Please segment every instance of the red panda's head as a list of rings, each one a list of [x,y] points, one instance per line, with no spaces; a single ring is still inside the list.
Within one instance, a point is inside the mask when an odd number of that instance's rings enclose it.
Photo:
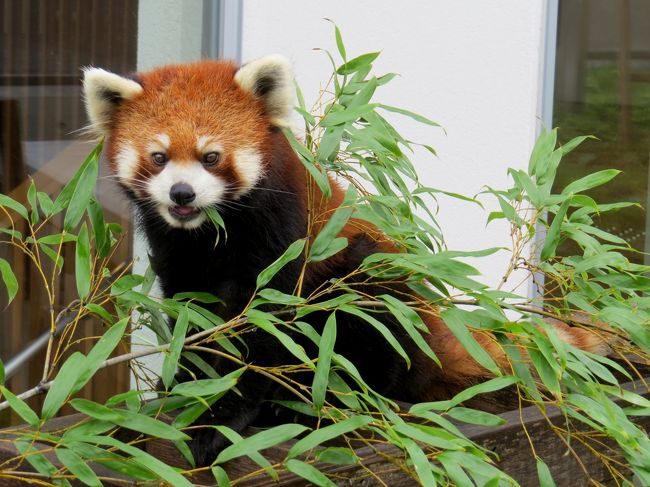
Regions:
[[[121,183],[135,199],[148,202],[172,227],[191,229],[200,226],[206,219],[203,209],[239,198],[252,189],[264,175],[268,134],[271,125],[287,125],[292,105],[293,81],[290,63],[282,56],[270,56],[239,67],[229,62],[206,61],[187,65],[172,65],[139,74],[133,80],[96,68],[85,69],[83,84],[87,110],[93,134],[105,137],[108,156],[112,170]]]

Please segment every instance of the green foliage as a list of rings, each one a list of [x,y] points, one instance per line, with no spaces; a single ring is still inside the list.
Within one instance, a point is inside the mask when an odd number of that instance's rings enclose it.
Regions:
[[[292,400],[277,401],[278,405],[318,419],[318,428],[287,423],[244,437],[222,425],[212,427],[230,441],[210,469],[219,486],[231,484],[224,463],[245,455],[273,480],[286,470],[316,485],[333,485],[332,479],[313,465],[317,462],[333,465],[362,464],[354,447],[382,443],[395,447],[392,463],[424,485],[518,485],[494,465],[494,456],[467,439],[460,429],[461,422],[491,427],[503,424],[499,416],[470,408],[467,402],[510,387],[523,404],[537,406],[543,415],[549,405],[560,409],[567,424],[553,427],[559,435],[569,435],[568,449],[581,442],[596,450],[605,436],[622,450],[627,467],[645,484],[650,483],[650,447],[647,436],[631,420],[650,411],[650,401],[635,392],[622,389],[618,377],[636,376],[611,359],[578,350],[563,341],[541,316],[555,317],[602,334],[616,355],[632,352],[647,361],[650,347],[647,267],[629,261],[635,251],[622,239],[594,226],[594,218],[630,205],[626,203],[599,204],[590,192],[614,179],[619,171],[605,169],[553,190],[562,158],[588,139],[580,136],[558,148],[556,129],[540,134],[526,170],[510,170],[511,186],[506,189],[485,188],[482,200],[421,185],[409,156],[416,151],[436,152],[429,146],[410,141],[393,128],[392,117],[404,116],[436,128],[436,123],[411,111],[374,102],[375,93],[395,76],[371,74],[377,52],[349,58],[339,30],[334,28],[339,61],[327,52],[333,71],[330,85],[311,109],[298,89],[298,110],[304,121],[304,139],[285,131],[289,141],[324,196],[331,195],[328,171],[349,183],[343,203],[320,228],[317,237],[298,240],[257,277],[257,293],[242,314],[227,322],[199,305],[219,302],[219,297],[203,293],[183,293],[163,301],[150,296],[154,275],[137,276],[109,268],[108,258],[120,240],[121,229],[107,222],[93,194],[101,143],[90,155],[54,201],[30,185],[26,205],[0,194],[0,209],[12,220],[3,243],[17,247],[42,271],[47,260],[55,263],[50,276],[42,274],[45,287],[62,272],[62,248],[74,245],[76,285],[80,299],[68,308],[74,316],[65,340],[74,340],[74,326],[87,316],[102,320],[108,327],[86,356],[78,352],[58,361],[51,359],[55,338],[50,339],[44,373],[46,396],[41,411],[32,410],[21,396],[0,385],[3,402],[34,429],[23,429],[15,447],[37,472],[63,486],[73,477],[90,486],[102,483],[87,466],[91,461],[141,482],[160,481],[175,485],[190,485],[189,476],[196,472],[186,443],[191,423],[236,385],[242,373],[265,373],[292,394]],[[446,400],[417,404],[397,415],[395,403],[373,391],[348,358],[336,353],[337,320],[350,313],[378,331],[409,366],[411,359],[386,326],[375,317],[378,310],[391,314],[435,366],[439,359],[426,342],[425,314],[437,314],[453,335],[493,377]],[[377,279],[404,281],[414,293],[400,300],[391,295],[359,296],[344,278],[327,283],[311,296],[282,293],[272,287],[274,276],[290,262],[304,256],[307,263],[325,260],[348,246],[340,231],[351,218],[376,226],[402,251],[369,256],[354,275],[365,273]],[[145,353],[164,352],[162,397],[141,404],[139,391],[122,392],[102,404],[75,397],[100,368],[131,359],[137,369],[137,357],[114,352],[129,339],[131,317],[139,317],[133,325],[151,328],[161,343]],[[499,220],[509,225],[513,247],[462,252],[447,249],[433,211],[439,194],[482,207],[489,198],[499,210],[487,215],[487,223]],[[290,368],[247,365],[241,335],[253,328],[272,337],[303,364]],[[511,257],[501,286],[493,290],[480,281],[480,273],[466,261],[506,251]],[[136,446],[146,437],[171,440],[191,465],[185,471],[169,467]],[[546,298],[538,301],[504,289],[514,270],[545,276]],[[67,404],[88,417],[65,432],[42,433],[38,428]],[[208,346],[234,363],[235,371],[221,378],[199,354]],[[512,366],[504,368],[484,349],[476,332],[492,334]],[[204,379],[176,384],[174,372],[188,362],[205,374]],[[0,259],[0,270],[11,303],[19,284],[8,263]],[[263,450],[294,439],[285,458],[271,464]],[[536,463],[540,486],[555,486],[549,467],[538,457]],[[298,333],[319,346],[318,357],[310,358],[294,338]],[[330,312],[322,332],[309,325],[310,312]],[[143,435],[130,444],[119,440],[113,434],[119,426]],[[64,211],[61,233],[44,234],[45,223]],[[63,467],[56,468],[48,456],[34,447],[35,442],[48,444]],[[614,476],[630,476],[618,462],[603,456]],[[223,220],[216,210],[206,215],[227,239]],[[312,374],[311,386],[297,387],[292,374]],[[560,256],[557,249],[570,240],[580,252]],[[259,309],[270,302],[282,308],[273,314]],[[30,230],[24,236],[14,227],[19,220]],[[176,417],[169,425],[158,416],[172,412]],[[165,314],[176,320],[173,332],[165,324]],[[571,433],[580,423],[589,428],[578,436]],[[323,215],[313,214],[312,226],[325,221]],[[5,376],[0,362],[0,384]]]

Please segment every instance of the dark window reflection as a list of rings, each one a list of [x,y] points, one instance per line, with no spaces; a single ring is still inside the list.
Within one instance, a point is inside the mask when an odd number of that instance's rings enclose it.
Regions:
[[[78,167],[93,145],[82,142],[78,131],[86,122],[81,94],[81,66],[96,65],[118,72],[133,72],[136,67],[138,12],[138,0],[0,0],[0,191],[24,203],[29,176],[34,179],[39,189],[54,197]],[[49,306],[36,269],[28,259],[9,245],[0,245],[0,256],[10,261],[21,283],[19,294],[9,308],[0,312],[0,357],[6,361],[44,331],[49,330]],[[129,218],[129,212],[121,197],[117,197],[113,185],[102,179],[97,194],[106,211],[107,218],[127,226]],[[128,373],[124,369],[111,372],[112,376],[95,381],[87,392],[97,400],[128,387]],[[43,356],[36,356],[10,381],[10,387],[16,391],[22,391],[39,383]],[[69,268],[55,282],[53,291],[57,297],[57,309],[61,309],[76,297],[73,269]],[[102,333],[98,323],[87,322],[78,327],[77,335],[92,337]],[[115,256],[115,265],[131,260],[131,245],[126,240]],[[75,261],[72,247],[63,254],[66,263]],[[61,221],[53,221],[48,231],[55,233],[60,231]],[[0,416],[0,425],[15,420],[3,412]],[[0,286],[0,309],[6,301],[3,286]],[[0,225],[7,226],[8,222],[1,217]]]
[[[586,143],[569,156],[556,184],[558,190],[565,186],[569,180],[606,168],[619,168],[624,172],[605,188],[592,193],[599,202],[631,201],[646,207],[648,203],[648,176],[650,153],[650,3],[646,0],[560,0],[553,126],[560,127],[560,140],[564,142],[577,135],[590,134],[597,136],[601,140]],[[626,239],[638,250],[650,249],[645,212],[636,208],[632,208],[599,218],[597,225]],[[640,263],[644,259],[637,255],[632,258]]]

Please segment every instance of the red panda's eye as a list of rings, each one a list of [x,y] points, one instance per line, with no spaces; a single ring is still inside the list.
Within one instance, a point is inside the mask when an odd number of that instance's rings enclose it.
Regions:
[[[212,165],[216,164],[219,160],[221,155],[217,152],[210,152],[203,155],[202,162],[205,165]]]
[[[151,154],[151,159],[154,164],[159,165],[163,165],[167,162],[167,158],[166,154],[158,152],[156,152]]]

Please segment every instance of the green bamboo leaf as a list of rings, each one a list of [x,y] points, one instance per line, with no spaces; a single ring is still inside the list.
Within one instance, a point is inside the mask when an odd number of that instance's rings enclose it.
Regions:
[[[98,166],[99,152],[92,151],[88,165],[84,165],[81,171],[71,194],[64,220],[64,230],[70,231],[77,226],[86,211],[93,194],[98,172]],[[55,208],[63,202],[59,200],[65,189],[63,189],[55,203]]]
[[[256,286],[258,289],[266,286],[277,273],[288,263],[298,258],[303,251],[306,242],[305,238],[294,242],[287,248],[283,254],[259,274],[256,281]]]
[[[74,352],[62,365],[51,386],[45,398],[41,415],[44,420],[48,420],[54,416],[65,402],[67,398],[73,391],[80,371],[84,368],[86,357],[79,352]]]
[[[226,472],[222,467],[218,466],[211,467],[211,471],[214,477],[217,482],[217,487],[230,487],[230,481],[228,476]]]
[[[189,325],[188,310],[187,305],[181,308],[174,327],[173,334],[168,353],[165,354],[162,369],[162,380],[166,389],[169,389],[173,381],[176,372],[178,361],[180,357]]]
[[[17,212],[23,219],[28,220],[29,218],[28,212],[25,206],[6,195],[0,193],[0,206],[9,208]]]
[[[8,228],[0,228],[0,233],[3,233],[8,235],[11,236],[12,240],[23,240],[23,238],[22,233],[14,229]]]
[[[335,255],[348,246],[348,242],[347,238],[343,237],[336,237],[331,240],[325,248],[320,247],[318,248],[319,252],[311,255],[309,262],[315,262],[325,260],[334,255]]]
[[[415,311],[393,296],[387,295],[377,296],[386,303],[388,309],[397,319],[408,334],[418,347],[431,359],[437,364],[442,367],[440,361],[422,335],[422,331],[426,331],[427,329],[421,318]]]
[[[146,452],[136,447],[122,442],[112,437],[104,436],[88,436],[82,441],[114,447],[131,456],[133,461],[156,475],[156,477],[164,480],[175,487],[192,487],[192,484],[184,477],[174,469]]]
[[[177,384],[172,390],[172,394],[190,397],[199,397],[220,394],[229,390],[236,385],[238,378],[246,369],[245,366],[226,375],[219,379],[207,379],[199,380]]]
[[[63,448],[56,448],[55,451],[57,457],[61,462],[75,477],[86,485],[93,487],[99,486],[100,487],[103,485],[94,472],[80,456],[72,450]]]
[[[87,212],[92,226],[96,249],[98,257],[103,258],[108,256],[110,249],[110,234],[106,226],[104,219],[103,210],[97,201],[93,197],[88,206]]]
[[[159,477],[148,470],[134,462],[133,460],[104,449],[78,441],[65,442],[66,447],[74,451],[83,458],[103,466],[111,470],[128,476],[136,480],[151,481],[158,479]],[[86,437],[94,435],[89,433]]]
[[[113,409],[86,399],[77,398],[70,401],[70,405],[79,412],[96,419],[112,423],[119,426],[136,431],[140,433],[172,441],[181,441],[190,440],[189,436],[176,428],[154,418],[125,409]]]
[[[71,390],[72,393],[79,391],[92,378],[103,363],[115,349],[122,339],[130,320],[129,316],[120,320],[108,329],[100,338],[90,351],[83,362],[81,369],[76,371],[76,378],[74,386]]]
[[[65,208],[67,208],[75,192],[81,178],[82,174],[84,174],[89,167],[97,164],[98,159],[103,147],[103,143],[99,143],[90,153],[86,158],[84,162],[66,185],[62,189],[54,202],[54,213],[58,212]]]
[[[306,301],[305,298],[298,296],[287,294],[274,289],[269,288],[265,288],[258,293],[258,296],[269,302],[274,303],[288,305],[298,305],[303,303]]]
[[[622,171],[614,169],[606,169],[590,174],[571,183],[564,188],[561,195],[568,195],[574,193],[578,193],[596,187],[600,186],[608,182],[617,176]]]
[[[3,361],[0,358],[0,386],[4,385],[5,381],[5,369]]]
[[[315,159],[313,155],[301,142],[297,140],[295,135],[289,129],[284,129],[283,132],[294,151],[298,153],[301,162],[326,198],[330,198],[332,194],[331,191],[329,178],[325,170],[316,165]]]
[[[215,461],[215,463],[223,463],[243,455],[248,455],[252,452],[257,452],[272,447],[288,440],[294,438],[308,429],[306,426],[297,424],[289,423],[270,428],[262,431],[233,444],[222,450]]]
[[[227,239],[227,232],[223,218],[217,209],[210,207],[204,208],[204,212],[208,218],[212,223],[215,229],[217,229],[217,237],[215,245],[218,243],[220,235],[220,230],[223,230],[225,238]]]
[[[344,75],[351,74],[369,65],[379,56],[380,52],[369,53],[363,54],[348,61],[342,65],[336,70],[337,74]]]
[[[111,288],[111,294],[118,296],[142,284],[144,280],[144,277],[139,275],[133,274],[126,274],[114,282]]]
[[[440,454],[446,458],[447,462],[454,462],[459,465],[462,465],[465,470],[471,474],[474,479],[478,477],[481,481],[480,484],[494,486],[506,483],[509,485],[518,485],[512,478],[508,476],[493,465],[490,464],[491,460],[487,457],[479,455],[475,452],[461,451],[447,451]],[[487,481],[494,480],[491,482]]]
[[[572,139],[566,143],[561,146],[560,149],[563,155],[568,154],[580,145],[587,139],[592,139],[597,140],[597,137],[590,135],[584,136],[579,136]]]
[[[419,480],[423,486],[436,486],[437,484],[432,472],[432,467],[427,457],[417,443],[409,438],[402,438],[402,442],[407,453],[412,462]]]
[[[114,317],[111,313],[101,306],[95,303],[88,303],[84,305],[86,309],[102,318],[105,322],[109,324],[113,324]]]
[[[552,131],[543,130],[537,139],[529,160],[528,173],[529,175],[538,177],[545,172],[541,170],[545,167],[546,162],[555,148],[557,140],[557,129],[550,130]]]
[[[275,482],[279,482],[279,475],[271,464],[260,452],[248,451],[246,454],[250,459],[261,467]],[[233,444],[237,444],[245,439],[237,432],[225,426],[215,426],[215,429],[228,439]]]
[[[378,104],[364,104],[364,105],[349,107],[343,110],[333,111],[328,112],[320,122],[320,126],[325,127],[334,126],[356,121],[379,106]]]
[[[38,201],[43,212],[46,217],[51,216],[54,211],[54,204],[50,197],[47,193],[41,192],[37,192]]]
[[[17,414],[27,423],[37,428],[40,422],[37,414],[21,399],[4,387],[0,385],[0,391],[12,410]],[[1,385],[4,381],[4,377],[0,381]],[[4,376],[4,369],[3,368],[1,376]]]
[[[119,405],[117,404],[125,403],[127,408],[132,411],[137,412],[140,410],[141,403],[140,399],[141,399],[142,392],[136,389],[116,394],[112,396],[106,400],[105,405],[109,407]]]
[[[345,125],[336,125],[327,127],[318,144],[318,152],[317,157],[320,162],[332,161],[335,160],[338,155],[340,149],[340,145],[345,129]]]
[[[27,201],[29,202],[31,210],[30,219],[30,223],[35,226],[40,220],[37,197],[37,193],[34,181],[30,177],[30,183],[27,192]]]
[[[334,23],[335,31],[335,38],[337,46],[337,48],[341,57],[345,62],[346,59],[346,52],[343,40],[342,41],[342,36],[339,27],[335,24]]]
[[[497,426],[507,423],[504,419],[496,415],[482,411],[461,407],[454,407],[448,411],[449,416],[455,419],[466,423],[487,426]]]
[[[249,321],[273,336],[279,340],[286,349],[303,363],[307,365],[311,368],[314,368],[313,362],[306,354],[303,347],[295,342],[289,335],[279,330],[277,326],[270,321],[259,314],[258,314],[257,310],[250,310],[247,317]]]
[[[224,301],[208,292],[183,292],[181,293],[176,293],[172,299],[178,301],[182,301],[186,300],[191,301],[195,301],[208,304],[221,303]]]
[[[330,369],[331,362],[334,346],[336,340],[337,328],[336,315],[333,311],[328,317],[319,344],[319,354],[312,386],[312,396],[315,409],[320,410],[323,406],[325,399]]]
[[[549,467],[544,462],[541,458],[537,457],[536,462],[537,473],[540,487],[556,487],[556,485],[551,474]]]
[[[462,446],[454,442],[455,438],[448,433],[436,427],[411,423],[398,422],[394,426],[395,431],[401,435],[442,450],[461,450]]]
[[[410,358],[399,342],[387,327],[381,322],[372,316],[357,308],[347,305],[339,306],[339,310],[356,316],[363,319],[375,328],[392,347],[405,361],[409,368],[411,364]]]
[[[184,351],[181,355],[188,360],[199,370],[206,375],[207,378],[216,379],[220,378],[220,376],[214,369],[214,367],[207,362],[201,357],[193,352]]]
[[[385,110],[407,116],[418,122],[431,126],[440,127],[439,124],[425,117],[411,111],[396,107],[382,104],[378,104],[378,107]]]
[[[376,77],[372,77],[367,81],[361,84],[361,89],[358,90],[358,92],[354,92],[348,96],[345,104],[347,107],[351,107],[362,106],[368,104],[372,98],[378,86],[378,82]],[[340,102],[344,105],[343,101]]]
[[[172,425],[179,430],[188,427],[193,423],[221,397],[221,395],[216,395],[186,406],[179,414],[175,416]]]
[[[324,449],[317,451],[315,455],[317,461],[335,465],[353,465],[359,463],[359,460],[354,451],[350,448],[336,447],[329,447]]]
[[[7,305],[11,303],[15,297],[18,291],[19,287],[18,282],[15,275],[12,270],[9,262],[2,258],[0,258],[0,273],[6,287],[8,296],[8,300]]]
[[[321,472],[313,466],[302,461],[292,459],[285,463],[287,470],[303,478],[312,484],[321,487],[336,487],[336,485]]]
[[[73,242],[77,240],[77,236],[67,233],[63,232],[61,233],[51,234],[38,238],[37,241],[38,243],[50,245],[54,245],[58,246],[64,243]]]
[[[437,457],[444,468],[449,478],[455,487],[474,487],[475,485],[460,465],[455,460],[451,460],[445,455],[446,451]]]
[[[492,358],[480,345],[468,330],[463,317],[465,316],[459,308],[451,308],[441,312],[440,316],[453,334],[473,358],[482,366],[491,372],[495,375],[501,375],[500,370]]]
[[[542,194],[530,177],[524,171],[520,170],[509,169],[508,172],[513,178],[518,189],[528,195],[530,200],[536,208],[542,207],[544,203]]]
[[[349,432],[360,428],[367,425],[373,421],[373,417],[362,415],[358,415],[343,420],[334,424],[319,428],[313,431],[293,445],[287,454],[288,459],[293,458],[316,447],[326,442]]]
[[[308,261],[315,262],[323,260],[342,249],[347,244],[347,240],[340,236],[337,241],[337,235],[347,223],[354,211],[354,204],[357,198],[357,192],[353,185],[350,185],[347,190],[343,201],[322,228],[316,237],[310,249]]]
[[[14,445],[18,451],[22,454],[29,464],[39,473],[48,477],[56,475],[58,469],[53,465],[51,461],[42,454],[38,452],[38,448],[34,446],[33,442],[29,439],[22,439],[26,437],[23,437],[19,440],[14,442]],[[59,479],[62,485],[70,486],[70,483],[65,479]]]
[[[555,215],[553,221],[548,230],[546,236],[540,255],[540,260],[545,261],[555,255],[555,252],[560,241],[560,231],[563,221],[571,202],[571,198],[567,197],[564,201]]]
[[[75,276],[78,295],[82,300],[86,298],[90,291],[92,266],[90,252],[90,244],[87,226],[85,222],[84,222],[80,230],[76,241],[75,262]]]
[[[60,272],[64,263],[64,258],[59,254],[61,253],[56,252],[46,245],[39,243],[39,247],[44,254],[53,262],[55,266],[58,270]]]

